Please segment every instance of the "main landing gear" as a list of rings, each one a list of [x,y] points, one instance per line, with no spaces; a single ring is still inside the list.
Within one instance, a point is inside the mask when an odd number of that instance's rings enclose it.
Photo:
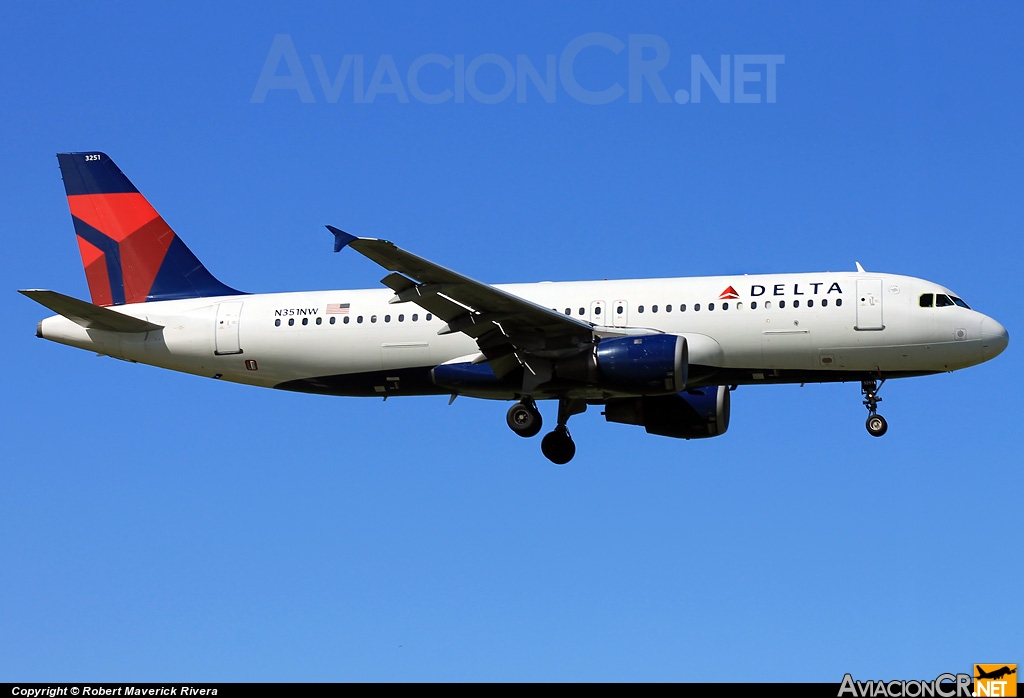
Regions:
[[[887,430],[887,422],[881,415],[877,414],[877,403],[882,400],[876,395],[884,383],[884,379],[879,383],[873,379],[862,381],[861,393],[865,396],[863,403],[870,413],[866,422],[867,431],[873,436],[879,437],[885,434]]]
[[[518,435],[525,438],[532,437],[539,433],[542,427],[542,418],[533,399],[525,398],[521,401],[516,403],[508,410],[506,419],[509,427]]]
[[[566,425],[568,420],[572,415],[584,412],[586,408],[586,401],[579,399],[563,398],[559,400],[558,421],[556,428],[542,439],[541,448],[543,455],[554,463],[560,465],[568,463],[575,456],[576,448]],[[542,419],[534,401],[528,397],[512,405],[507,414],[507,423],[516,434],[523,437],[531,437],[540,432]]]

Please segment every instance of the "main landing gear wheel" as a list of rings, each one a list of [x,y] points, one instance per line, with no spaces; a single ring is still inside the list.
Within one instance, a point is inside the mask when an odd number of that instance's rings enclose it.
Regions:
[[[877,404],[882,400],[876,395],[885,381],[878,383],[873,379],[862,381],[862,393],[865,397],[863,403],[869,412],[869,416],[866,422],[867,431],[874,437],[880,437],[886,433],[887,429],[887,422],[881,415],[877,414]]]
[[[541,447],[543,455],[552,462],[558,465],[563,465],[569,462],[575,456],[576,448],[566,426],[560,424],[556,429],[545,436],[542,440]]]
[[[874,414],[869,416],[866,422],[866,427],[868,431],[872,436],[879,437],[885,434],[887,430],[887,421],[880,415]]]
[[[576,447],[566,426],[567,421],[572,415],[584,412],[587,406],[585,400],[574,398],[559,398],[558,421],[556,428],[542,439],[541,449],[544,456],[557,465],[563,465],[571,461],[576,452]]]
[[[538,434],[542,427],[542,418],[533,400],[524,400],[514,404],[507,412],[507,422],[509,427],[518,435],[525,438],[532,437]]]

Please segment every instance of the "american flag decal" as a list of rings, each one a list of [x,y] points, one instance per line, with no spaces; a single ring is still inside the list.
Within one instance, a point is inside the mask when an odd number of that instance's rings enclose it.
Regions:
[[[346,315],[349,313],[350,305],[349,303],[337,303],[333,304],[328,304],[326,308],[326,314],[339,314]]]

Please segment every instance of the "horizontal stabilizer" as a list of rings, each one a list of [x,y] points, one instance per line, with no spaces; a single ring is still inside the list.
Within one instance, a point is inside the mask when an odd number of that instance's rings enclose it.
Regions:
[[[84,301],[49,290],[22,290],[18,292],[87,329],[97,329],[117,332],[132,333],[148,332],[162,329],[162,326]]]

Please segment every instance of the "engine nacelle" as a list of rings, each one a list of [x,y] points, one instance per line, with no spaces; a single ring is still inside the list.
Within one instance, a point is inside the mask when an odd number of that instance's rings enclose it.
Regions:
[[[728,429],[730,414],[730,392],[726,386],[713,386],[671,395],[612,400],[605,404],[606,421],[644,426],[648,433],[683,439],[706,438],[721,435]]]
[[[617,391],[646,395],[658,395],[678,393],[686,388],[688,361],[687,343],[685,337],[669,334],[653,334],[649,335],[601,339],[595,351],[596,370],[598,384]]]

